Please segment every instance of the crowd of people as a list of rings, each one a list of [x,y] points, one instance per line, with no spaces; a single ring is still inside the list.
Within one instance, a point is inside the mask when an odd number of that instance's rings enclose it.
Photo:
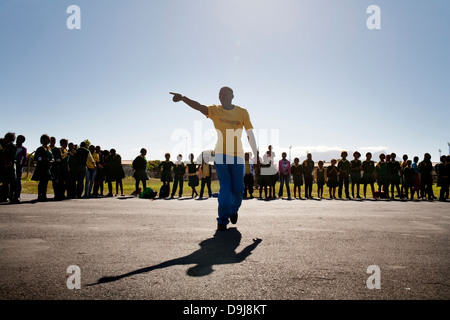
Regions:
[[[295,158],[293,165],[286,158],[287,154],[283,151],[282,159],[275,163],[275,154],[270,145],[263,157],[251,158],[251,153],[245,153],[244,193],[243,198],[254,198],[253,193],[259,191],[259,198],[269,199],[281,198],[286,187],[287,199],[292,199],[290,186],[292,180],[293,186],[294,198],[301,198],[301,187],[305,187],[305,199],[313,199],[312,186],[316,182],[318,198],[323,198],[324,186],[329,187],[329,198],[334,199],[344,197],[348,199],[352,198],[361,199],[361,185],[363,197],[366,198],[368,185],[373,198],[378,198],[423,199],[433,200],[438,198],[433,194],[433,169],[437,177],[437,185],[440,189],[439,200],[444,201],[448,200],[449,190],[450,156],[441,156],[439,164],[433,166],[430,154],[426,153],[422,161],[416,155],[411,161],[407,155],[403,155],[402,162],[396,160],[396,154],[379,154],[379,162],[372,161],[372,154],[368,152],[364,161],[360,160],[361,154],[357,151],[353,153],[353,160],[348,161],[348,151],[342,151],[340,160],[332,159],[329,166],[324,167],[324,161],[318,161],[317,169],[311,153],[307,153],[307,159],[300,163],[299,158]],[[183,177],[186,171],[189,176],[188,186],[192,188],[192,197],[203,197],[205,185],[208,189],[209,197],[211,197],[211,180],[212,172],[211,165],[203,160],[201,164],[194,164],[194,155],[190,154],[190,161],[186,165],[182,161],[182,155],[178,155],[176,163],[170,161],[170,154],[166,153],[165,160],[160,164],[162,184],[170,186],[170,182],[174,181],[170,198],[176,194],[178,185],[181,198],[183,191]],[[200,194],[195,190],[201,180]],[[277,194],[275,187],[279,181],[279,188]],[[374,187],[377,182],[378,190]]]
[[[396,153],[380,154],[378,163],[372,160],[372,154],[368,152],[364,161],[360,160],[361,155],[357,150],[353,154],[353,159],[349,161],[347,151],[342,151],[340,160],[332,159],[330,164],[326,168],[323,161],[318,161],[317,169],[310,152],[301,164],[297,157],[291,165],[284,151],[281,158],[276,165],[274,152],[270,145],[262,158],[258,155],[252,159],[249,152],[245,153],[244,193],[243,198],[254,198],[253,193],[259,191],[259,199],[264,194],[265,199],[281,198],[286,187],[287,199],[291,199],[291,180],[293,184],[293,198],[301,198],[301,189],[304,185],[304,194],[306,199],[312,199],[312,184],[317,183],[318,198],[323,198],[324,187],[328,186],[330,199],[340,198],[350,198],[350,188],[352,198],[361,198],[360,191],[362,185],[363,197],[366,198],[368,185],[374,198],[380,198],[423,199],[434,200],[432,170],[437,175],[437,186],[440,187],[439,201],[447,201],[449,193],[450,156],[441,156],[439,163],[433,167],[430,154],[426,153],[422,161],[416,156],[411,160],[404,154],[401,162],[396,160]],[[113,183],[116,184],[116,194],[124,195],[122,181],[125,177],[121,156],[114,149],[102,150],[100,146],[88,145],[84,140],[79,146],[62,138],[56,147],[56,138],[43,134],[40,139],[41,146],[34,153],[35,169],[31,179],[38,182],[38,201],[46,201],[48,184],[51,180],[56,200],[97,197],[113,197]],[[174,163],[170,159],[170,153],[165,153],[165,160],[159,163],[162,184],[159,197],[173,197],[178,193],[179,198],[183,196],[184,175],[188,174],[188,186],[192,189],[191,197],[202,199],[206,187],[208,191],[208,197],[212,197],[211,182],[214,169],[207,159],[202,158],[201,163],[195,163],[193,154],[189,154],[189,161],[184,163],[180,153]],[[24,145],[26,137],[9,132],[0,141],[0,202],[20,203],[22,172],[27,163],[27,149]],[[139,155],[133,161],[132,165],[136,186],[133,195],[138,195],[148,187],[146,183],[150,178],[147,170],[146,149],[142,148]],[[108,193],[104,195],[104,183],[108,185]],[[279,189],[277,195],[275,187],[279,181]],[[195,189],[200,185],[200,193]],[[375,182],[379,187],[375,190]],[[169,186],[173,182],[172,190]]]
[[[403,155],[401,162],[396,160],[397,155],[393,153],[389,154],[380,153],[378,163],[372,160],[372,154],[367,152],[365,161],[360,160],[361,155],[357,150],[353,154],[353,159],[349,161],[347,151],[341,151],[341,160],[332,159],[330,165],[324,167],[324,161],[319,161],[316,169],[311,153],[307,153],[307,159],[300,163],[299,158],[295,158],[293,165],[286,158],[286,153],[282,152],[282,158],[276,166],[271,145],[262,158],[250,160],[250,154],[245,155],[246,171],[244,179],[245,188],[244,199],[248,191],[253,198],[253,185],[256,180],[259,185],[259,198],[262,198],[262,190],[266,198],[277,198],[275,188],[276,182],[280,183],[277,197],[282,197],[286,186],[288,199],[291,199],[290,182],[292,177],[294,188],[294,198],[301,197],[301,186],[305,186],[305,199],[312,199],[312,189],[313,183],[317,184],[318,197],[322,199],[325,185],[329,188],[329,195],[330,199],[336,199],[336,191],[339,198],[344,197],[350,199],[350,187],[352,198],[362,198],[360,194],[361,184],[363,188],[363,197],[366,198],[368,185],[370,186],[373,198],[392,198],[398,197],[402,199],[425,199],[432,200],[437,199],[433,192],[433,169],[437,177],[437,185],[440,189],[439,201],[447,201],[449,193],[450,156],[441,156],[440,161],[437,165],[433,166],[430,153],[425,153],[423,160],[419,162],[419,157],[415,156],[412,161],[407,155]],[[378,190],[375,189],[375,181],[378,186]],[[257,166],[253,165],[256,160]]]
[[[37,201],[47,201],[47,191],[49,182],[52,182],[55,200],[96,197],[103,196],[113,196],[113,182],[116,182],[116,195],[120,191],[123,196],[123,185],[122,180],[125,176],[121,156],[117,154],[115,149],[107,150],[102,150],[100,146],[88,145],[86,141],[81,142],[79,146],[65,139],[60,139],[58,148],[56,144],[56,138],[43,134],[40,138],[41,145],[34,153],[34,160],[36,166],[31,179],[38,182],[38,196]],[[23,135],[17,136],[17,142],[15,133],[8,132],[0,142],[0,180],[1,184],[0,191],[0,202],[19,203],[22,187],[22,172],[27,163],[27,148],[22,144],[26,141]],[[105,182],[108,186],[108,194],[104,195],[103,188]]]

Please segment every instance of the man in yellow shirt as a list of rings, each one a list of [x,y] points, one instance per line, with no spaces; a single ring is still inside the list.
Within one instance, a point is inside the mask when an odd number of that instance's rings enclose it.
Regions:
[[[97,171],[97,164],[99,161],[99,155],[95,152],[95,148],[94,144],[89,146],[89,151],[86,163],[87,169],[86,174],[85,189],[84,198],[89,198],[91,195],[92,187],[93,187]]]
[[[194,109],[200,112],[213,121],[218,137],[215,149],[215,158],[214,162],[220,185],[220,191],[218,199],[218,230],[223,231],[227,229],[227,225],[230,221],[234,224],[237,222],[238,212],[242,202],[244,187],[244,175],[245,171],[244,152],[241,140],[242,133],[242,129],[245,128],[252,151],[258,156],[258,152],[252,124],[247,110],[231,103],[234,97],[233,89],[226,87],[222,87],[219,92],[219,99],[222,105],[218,105],[205,106],[178,93],[171,92],[174,102],[182,101]]]

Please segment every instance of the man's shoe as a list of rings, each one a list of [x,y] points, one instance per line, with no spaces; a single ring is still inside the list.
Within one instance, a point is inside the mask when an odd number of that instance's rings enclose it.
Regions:
[[[217,231],[225,231],[227,230],[227,226],[224,224],[218,224]]]
[[[234,213],[236,214],[231,214],[230,218],[230,222],[233,224],[236,224],[238,219],[238,213]]]

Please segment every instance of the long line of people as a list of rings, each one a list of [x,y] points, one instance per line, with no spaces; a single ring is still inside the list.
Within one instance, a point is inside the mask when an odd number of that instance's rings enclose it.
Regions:
[[[372,154],[368,152],[364,161],[360,160],[361,155],[357,150],[353,154],[354,160],[347,160],[348,151],[342,151],[340,160],[332,159],[330,165],[324,168],[324,162],[319,160],[317,168],[310,152],[302,163],[295,157],[293,165],[286,158],[286,153],[282,152],[282,159],[275,164],[275,154],[270,146],[262,158],[258,156],[252,159],[250,153],[245,153],[244,198],[252,198],[255,187],[259,190],[259,199],[264,191],[265,199],[276,198],[275,185],[279,182],[278,198],[281,198],[286,187],[288,199],[291,199],[290,182],[292,177],[294,188],[294,198],[301,197],[301,186],[305,186],[305,199],[313,199],[312,192],[313,182],[317,184],[318,197],[322,199],[325,184],[329,189],[329,197],[336,200],[336,190],[339,198],[350,198],[350,182],[352,198],[360,198],[360,185],[363,185],[363,195],[366,199],[368,184],[374,198],[396,198],[395,191],[400,199],[413,199],[415,194],[418,199],[434,200],[432,170],[437,175],[437,185],[440,189],[439,201],[447,201],[449,194],[450,156],[441,156],[440,163],[433,167],[430,154],[426,153],[422,162],[416,155],[411,162],[407,155],[403,155],[402,162],[397,161],[395,153],[379,155],[380,160],[376,164],[372,159]],[[85,140],[78,146],[66,139],[59,140],[60,147],[56,147],[56,138],[43,134],[40,139],[41,146],[34,152],[35,169],[31,179],[38,182],[38,201],[47,201],[48,182],[51,180],[56,200],[96,197],[104,196],[103,187],[107,182],[109,197],[113,196],[112,182],[116,182],[116,196],[120,192],[124,196],[122,180],[125,176],[121,156],[114,150],[101,150],[100,146],[88,145]],[[23,145],[26,138],[22,135],[17,136],[9,131],[0,141],[0,202],[8,201],[12,203],[20,203],[22,172],[27,163],[27,148]],[[202,183],[200,193],[201,199],[206,185],[208,189],[208,196],[212,195],[211,189],[212,167],[203,158],[200,165],[194,163],[194,154],[189,155],[190,162],[184,164],[181,160],[182,156],[178,155],[176,164],[170,161],[170,154],[166,154],[166,160],[160,164],[162,186],[161,191],[171,184],[173,169],[175,182],[171,195],[172,199],[179,188],[179,197],[183,195],[183,176],[187,171],[193,198],[199,195],[195,188],[199,183],[199,174]],[[148,178],[146,154],[147,150],[143,148],[140,155],[133,162],[134,176],[136,180],[135,194],[139,193],[139,184],[141,180],[145,190]],[[374,190],[376,181],[379,190]]]
[[[329,188],[329,195],[330,199],[336,199],[336,190],[340,199],[344,196],[350,200],[350,183],[352,198],[360,198],[360,186],[363,185],[363,195],[366,199],[368,185],[371,189],[373,198],[389,198],[414,199],[414,194],[419,199],[433,200],[438,198],[433,194],[433,178],[432,173],[434,169],[437,179],[437,185],[440,189],[439,201],[447,201],[449,194],[450,156],[441,156],[440,163],[433,167],[430,154],[426,152],[421,162],[416,155],[411,162],[407,155],[403,155],[402,162],[397,161],[395,153],[379,155],[380,160],[376,164],[372,159],[372,154],[368,152],[364,161],[360,160],[361,155],[357,150],[353,154],[354,160],[347,160],[348,151],[342,151],[340,160],[332,159],[330,165],[324,168],[324,161],[319,161],[316,169],[311,153],[307,153],[307,159],[300,163],[299,158],[295,158],[293,165],[286,158],[286,153],[282,152],[282,158],[278,163],[278,169],[275,164],[273,151],[269,145],[269,149],[261,158],[250,160],[249,154],[245,154],[246,172],[244,179],[245,188],[244,199],[249,195],[253,198],[253,186],[255,182],[251,177],[255,177],[259,187],[259,198],[262,198],[262,193],[264,189],[265,198],[278,198],[275,194],[275,184],[279,181],[278,197],[282,197],[286,186],[288,199],[291,199],[290,185],[291,177],[294,185],[294,198],[301,197],[301,187],[305,185],[305,199],[313,199],[312,192],[313,182],[317,184],[318,197],[323,198],[324,185]],[[378,186],[378,190],[375,189],[375,182]]]
[[[41,145],[34,153],[35,169],[31,179],[38,182],[38,196],[37,201],[47,201],[48,182],[52,181],[55,200],[96,197],[103,196],[103,186],[106,182],[108,186],[108,196],[113,196],[113,188],[112,183],[116,182],[116,195],[120,189],[123,196],[123,187],[122,180],[125,176],[121,158],[115,149],[107,150],[101,150],[101,146],[87,145],[86,141],[81,142],[79,146],[65,139],[59,139],[60,147],[56,147],[56,138],[43,134],[40,138]],[[0,167],[0,202],[19,203],[22,189],[22,172],[27,163],[27,148],[22,144],[26,141],[24,135],[19,135],[15,144],[16,138],[14,133],[8,132],[0,142],[0,157],[2,165]]]

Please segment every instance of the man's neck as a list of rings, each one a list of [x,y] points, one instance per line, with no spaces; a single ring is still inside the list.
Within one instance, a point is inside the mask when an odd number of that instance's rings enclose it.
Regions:
[[[230,103],[231,104],[223,105],[222,106],[223,108],[227,110],[231,110],[234,109],[235,106],[234,105]]]

